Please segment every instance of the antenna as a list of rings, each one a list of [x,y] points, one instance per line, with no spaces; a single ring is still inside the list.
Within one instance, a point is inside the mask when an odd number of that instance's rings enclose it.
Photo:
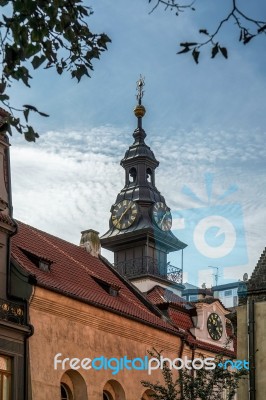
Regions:
[[[209,266],[208,266],[209,268],[216,269],[216,274],[213,274],[213,275],[215,279],[215,286],[219,285],[218,284],[218,277],[220,276],[219,273],[219,267]]]

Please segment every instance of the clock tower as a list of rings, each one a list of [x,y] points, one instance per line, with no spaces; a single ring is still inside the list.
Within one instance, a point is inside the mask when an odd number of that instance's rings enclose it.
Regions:
[[[146,111],[142,104],[144,81],[141,76],[137,84],[137,97],[138,103],[134,110],[134,114],[137,118],[137,127],[133,133],[134,143],[130,146],[120,164],[125,169],[125,186],[120,192],[111,208],[111,214],[108,231],[101,238],[102,247],[114,252],[114,265],[118,271],[132,281],[141,291],[146,292],[154,286],[160,284],[161,286],[175,288],[180,292],[182,281],[182,269],[170,265],[167,261],[167,253],[182,250],[187,246],[171,232],[172,218],[170,210],[164,198],[155,186],[155,171],[159,164],[150,148],[145,142],[146,134],[142,126],[142,120]]]

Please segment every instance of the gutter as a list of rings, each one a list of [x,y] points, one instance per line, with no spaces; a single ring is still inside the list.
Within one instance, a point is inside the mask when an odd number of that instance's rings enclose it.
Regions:
[[[255,350],[255,324],[254,299],[252,299],[248,298],[247,304],[248,322],[248,355],[250,368],[249,381],[249,400],[256,400],[256,386],[255,373],[256,369]]]

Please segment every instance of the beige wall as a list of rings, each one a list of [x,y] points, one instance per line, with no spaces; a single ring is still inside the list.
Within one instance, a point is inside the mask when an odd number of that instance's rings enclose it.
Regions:
[[[255,349],[257,349],[256,356],[256,400],[265,400],[266,396],[266,302],[255,302]],[[238,306],[237,315],[237,319],[238,329],[237,333],[238,339],[238,358],[248,360],[248,332],[247,309],[247,305]],[[249,394],[248,381],[241,383],[238,394],[238,398],[242,400],[248,400],[248,392]]]
[[[64,373],[61,369],[55,371],[53,365],[54,356],[58,353],[62,353],[64,357],[93,358],[98,356],[115,357],[119,358],[127,355],[130,359],[147,355],[147,350],[153,347],[164,350],[164,355],[173,359],[179,356],[180,342],[179,337],[173,335],[108,312],[37,287],[30,308],[30,321],[34,326],[35,333],[30,339],[30,364],[32,383],[32,396],[34,400],[60,399],[60,381]],[[103,389],[111,385],[119,390],[120,384],[126,396],[120,395],[115,399],[138,400],[145,391],[140,382],[143,378],[154,382],[162,376],[155,370],[150,377],[145,371],[123,371],[114,376],[111,371],[78,370],[83,378],[87,388],[88,400],[102,400]],[[184,355],[190,356],[189,351],[185,350]]]

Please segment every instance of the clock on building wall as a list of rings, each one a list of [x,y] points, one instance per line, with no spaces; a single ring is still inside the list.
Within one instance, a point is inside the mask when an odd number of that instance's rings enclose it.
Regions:
[[[165,203],[161,202],[156,202],[153,207],[152,212],[152,217],[156,224],[161,230],[166,231],[170,230],[172,225],[172,216],[169,207],[167,207]]]
[[[218,340],[222,337],[223,332],[223,328],[222,321],[219,315],[215,313],[211,313],[208,318],[207,321],[207,329],[209,334],[212,339],[217,341]]]
[[[128,228],[129,227],[134,223],[137,217],[138,213],[138,208],[137,204],[133,201],[127,200],[123,200],[115,205],[113,209],[111,218],[113,226],[119,230]]]

